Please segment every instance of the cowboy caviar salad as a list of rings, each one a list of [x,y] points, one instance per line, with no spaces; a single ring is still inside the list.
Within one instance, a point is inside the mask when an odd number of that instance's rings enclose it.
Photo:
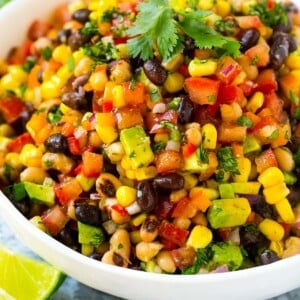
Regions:
[[[13,48],[5,59],[0,60],[0,175],[1,189],[22,214],[42,230],[70,248],[96,260],[113,265],[151,272],[177,274],[190,274],[231,271],[270,263],[300,253],[300,12],[292,2],[263,1],[209,0],[171,0],[127,1],[78,0],[58,6],[49,19],[33,21],[21,46]]]

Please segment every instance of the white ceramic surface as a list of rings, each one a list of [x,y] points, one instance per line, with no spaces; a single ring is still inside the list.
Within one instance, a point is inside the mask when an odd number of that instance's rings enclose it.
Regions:
[[[269,265],[227,273],[198,275],[173,275],[155,274],[121,268],[104,264],[83,256],[68,248],[36,228],[21,215],[4,195],[0,191],[0,215],[23,241],[28,246],[45,260],[59,268],[70,276],[91,287],[126,299],[151,300],[179,300],[186,299],[191,300],[195,299],[210,300],[228,299],[233,300],[252,300],[267,299],[294,289],[300,286],[300,255],[277,262]],[[27,27],[32,19],[44,15],[62,0],[16,0],[0,11],[0,57],[6,54],[10,47],[19,43]]]

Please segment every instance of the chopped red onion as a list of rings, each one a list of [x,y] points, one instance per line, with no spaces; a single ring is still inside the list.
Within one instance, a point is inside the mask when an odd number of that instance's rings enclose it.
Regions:
[[[213,271],[211,272],[213,273],[221,273],[228,272],[229,270],[227,265],[222,265],[218,267]]]
[[[223,73],[223,75],[227,76],[233,69],[235,67],[231,64],[229,65],[224,69],[222,73]]]

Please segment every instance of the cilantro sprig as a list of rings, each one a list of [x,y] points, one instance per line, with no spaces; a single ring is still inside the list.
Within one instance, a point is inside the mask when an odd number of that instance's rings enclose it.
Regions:
[[[240,46],[239,42],[224,36],[210,26],[206,24],[205,19],[211,12],[199,10],[194,10],[175,12],[169,4],[167,0],[149,0],[138,5],[138,13],[135,21],[133,27],[127,30],[127,33],[130,38],[127,43],[129,47],[129,54],[134,57],[139,57],[144,60],[154,57],[154,49],[158,49],[157,50],[162,59],[167,59],[183,50],[184,46],[184,34],[194,40],[197,47],[204,49],[215,49],[222,54],[226,54],[234,56],[238,56]]]

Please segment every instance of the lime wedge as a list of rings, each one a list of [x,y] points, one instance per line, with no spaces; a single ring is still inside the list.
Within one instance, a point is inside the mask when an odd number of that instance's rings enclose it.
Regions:
[[[65,277],[63,273],[56,268],[44,262],[39,261],[11,251],[0,245],[0,264],[1,268],[0,277],[0,291],[4,290],[0,295],[0,299],[8,299],[29,300],[27,299],[36,300],[47,299],[61,284]]]

